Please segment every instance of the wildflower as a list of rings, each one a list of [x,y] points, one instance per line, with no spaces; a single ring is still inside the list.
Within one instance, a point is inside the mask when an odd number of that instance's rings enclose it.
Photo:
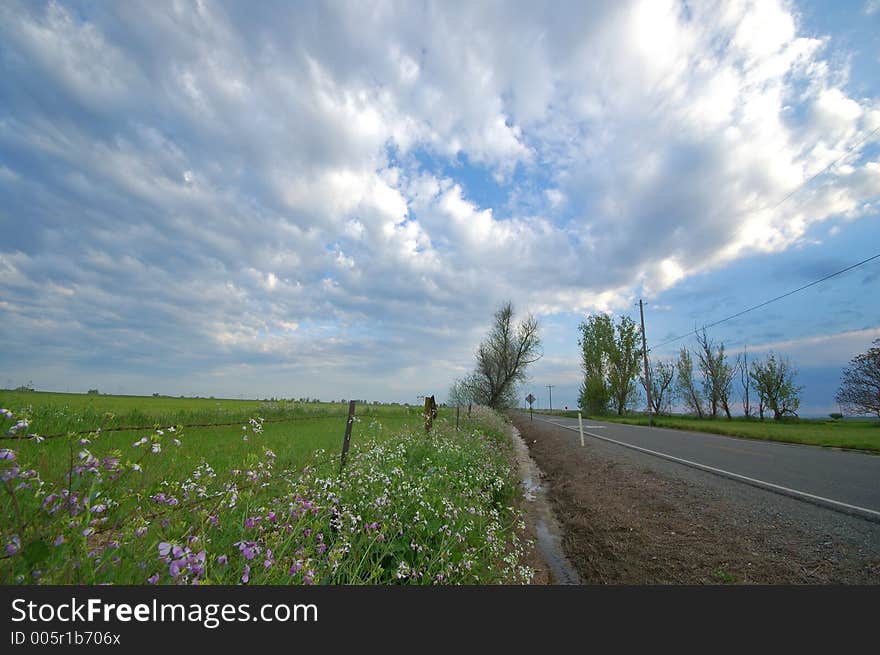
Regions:
[[[164,434],[163,430],[159,429],[157,429],[156,432],[156,434],[161,435],[159,436],[164,435]]]
[[[90,527],[88,527],[82,531],[83,536],[87,536],[86,537],[90,536],[94,533],[94,529]]]
[[[147,526],[143,526],[136,528],[134,532],[135,536],[140,537],[144,536],[148,530]]]
[[[247,584],[249,580],[250,566],[246,564],[244,568],[244,572],[242,576],[241,577],[241,581],[243,584]]]
[[[241,541],[234,544],[239,546],[239,549],[243,556],[248,560],[254,559],[255,555],[259,553],[260,549],[254,541],[247,542]]]
[[[182,559],[177,560],[173,560],[169,567],[169,572],[172,578],[176,578],[179,577],[182,568],[185,569],[186,567],[186,560]]]
[[[151,447],[151,449],[153,453],[157,453],[161,452],[161,444],[158,442],[154,442]]]
[[[155,575],[150,576],[147,580],[148,584],[154,585],[158,583],[160,577],[158,573],[153,574]]]
[[[228,559],[226,555],[221,555],[217,557],[217,561],[218,565],[223,566],[227,564]]]
[[[174,437],[173,441],[175,445],[179,447],[180,445],[181,447],[182,443],[179,439],[175,438]]]
[[[148,438],[146,437],[142,437],[141,439],[133,443],[133,447],[138,447],[147,443],[148,443]]]
[[[33,434],[31,435],[30,435],[33,439],[35,443],[42,443],[46,438],[37,434]]]
[[[53,544],[55,547],[62,545],[65,541],[64,535],[63,534],[59,534],[54,541]]]
[[[14,450],[4,448],[0,450],[0,460],[8,460],[12,461],[16,459],[16,454]]]
[[[139,464],[135,463],[131,465],[132,470],[137,471],[142,471],[142,467]]]
[[[166,542],[162,542],[158,544],[158,552],[161,557],[167,557],[170,551],[171,551],[172,545]]]
[[[12,535],[10,542],[6,546],[5,550],[7,555],[11,556],[17,554],[21,549],[21,543],[19,535]]]

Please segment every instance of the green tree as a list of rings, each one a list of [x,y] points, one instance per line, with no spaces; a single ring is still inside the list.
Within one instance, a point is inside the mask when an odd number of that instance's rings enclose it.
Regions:
[[[700,391],[694,378],[693,361],[688,348],[682,348],[679,354],[679,358],[676,364],[677,375],[676,382],[676,387],[677,393],[687,407],[692,411],[696,413],[699,418],[703,418],[704,414],[703,407],[703,399]]]
[[[613,408],[619,416],[624,413],[627,407],[636,401],[636,380],[638,375],[641,355],[640,332],[633,319],[625,316],[620,318],[615,327],[615,337],[609,357],[608,378]]]
[[[609,315],[599,313],[590,316],[579,325],[580,334],[579,343],[582,353],[582,365],[584,376],[579,401],[582,408],[589,413],[602,413],[611,408],[618,414],[623,414],[628,406],[634,402],[636,397],[636,381],[639,369],[640,345],[640,333],[634,321],[628,317],[620,317],[616,324]]]
[[[735,372],[735,368],[729,363],[723,342],[716,346],[704,329],[697,334],[699,368],[703,378],[702,382],[704,397],[707,401],[713,418],[717,416],[719,408],[723,409],[727,418],[731,420],[730,399],[732,383]]]
[[[787,415],[796,416],[799,405],[799,397],[802,387],[796,385],[794,381],[796,372],[788,360],[771,353],[764,359],[752,362],[750,374],[759,398],[759,412],[762,419],[765,409],[773,411],[775,421]]]
[[[608,358],[614,342],[614,329],[611,317],[603,313],[589,315],[579,326],[580,336],[578,342],[581,350],[584,379],[580,391],[579,404],[584,411],[591,414],[600,414],[607,411],[611,401],[611,394],[607,379],[608,373]]]

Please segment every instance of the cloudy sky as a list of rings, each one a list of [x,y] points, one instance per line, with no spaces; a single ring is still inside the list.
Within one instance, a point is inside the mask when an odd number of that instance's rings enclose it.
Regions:
[[[32,382],[40,389],[205,395],[357,397],[414,402],[420,393],[444,393],[452,379],[467,372],[496,305],[509,298],[544,324],[545,357],[533,368],[530,389],[546,405],[546,384],[554,384],[553,406],[573,405],[580,376],[576,326],[589,311],[637,314],[634,303],[644,297],[651,346],[880,253],[880,2],[461,2],[227,2],[0,2],[0,20],[0,386]],[[730,348],[777,349],[799,367],[806,413],[831,412],[841,366],[880,335],[880,259],[711,331]],[[655,357],[671,356],[687,339],[651,350]]]

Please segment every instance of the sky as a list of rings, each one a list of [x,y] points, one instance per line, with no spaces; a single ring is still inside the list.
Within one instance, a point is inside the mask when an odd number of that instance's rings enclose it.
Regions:
[[[575,405],[581,377],[577,325],[592,311],[637,317],[642,297],[651,358],[666,359],[694,341],[662,342],[813,281],[880,252],[880,2],[411,2],[0,2],[0,386],[32,385],[45,390],[239,397],[317,397],[412,402],[425,393],[443,397],[452,380],[469,372],[496,307],[511,298],[519,315],[533,313],[541,322],[545,352],[523,390],[556,407]],[[880,259],[875,261],[710,330],[732,352],[781,353],[798,369],[803,416],[832,412],[842,366],[880,337]]]

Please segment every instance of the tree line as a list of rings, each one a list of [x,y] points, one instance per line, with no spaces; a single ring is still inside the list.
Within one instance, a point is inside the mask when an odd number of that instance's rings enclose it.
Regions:
[[[747,348],[732,358],[722,341],[716,342],[705,329],[696,333],[694,345],[682,347],[676,358],[649,360],[646,379],[642,365],[641,331],[632,318],[625,316],[616,318],[604,313],[593,313],[578,325],[583,380],[579,392],[578,404],[587,414],[626,413],[640,401],[640,390],[650,390],[651,412],[655,414],[671,414],[673,407],[682,407],[699,418],[731,418],[738,405],[744,417],[777,420],[790,416],[796,417],[803,387],[796,383],[797,371],[788,358],[778,353],[770,352],[761,357],[750,356]],[[543,355],[539,321],[530,314],[517,323],[512,303],[507,301],[495,312],[489,333],[477,349],[475,367],[471,373],[455,381],[447,393],[447,403],[454,405],[481,404],[500,409],[518,406],[519,386],[526,381],[528,367]],[[880,419],[880,339],[876,339],[869,351],[855,356],[844,370],[836,401],[851,414],[876,414]]]
[[[802,387],[795,384],[796,371],[788,359],[772,352],[761,358],[750,359],[747,350],[731,359],[723,342],[716,343],[705,330],[697,333],[695,347],[682,347],[677,358],[650,361],[646,379],[641,362],[641,330],[630,317],[622,316],[615,321],[609,314],[597,313],[589,316],[579,326],[579,340],[584,378],[579,395],[579,406],[588,413],[599,414],[612,412],[622,416],[639,401],[639,386],[646,391],[650,389],[651,411],[656,414],[669,414],[677,403],[699,418],[724,416],[730,420],[738,394],[744,416],[764,418],[770,415],[775,419],[797,415]]]

